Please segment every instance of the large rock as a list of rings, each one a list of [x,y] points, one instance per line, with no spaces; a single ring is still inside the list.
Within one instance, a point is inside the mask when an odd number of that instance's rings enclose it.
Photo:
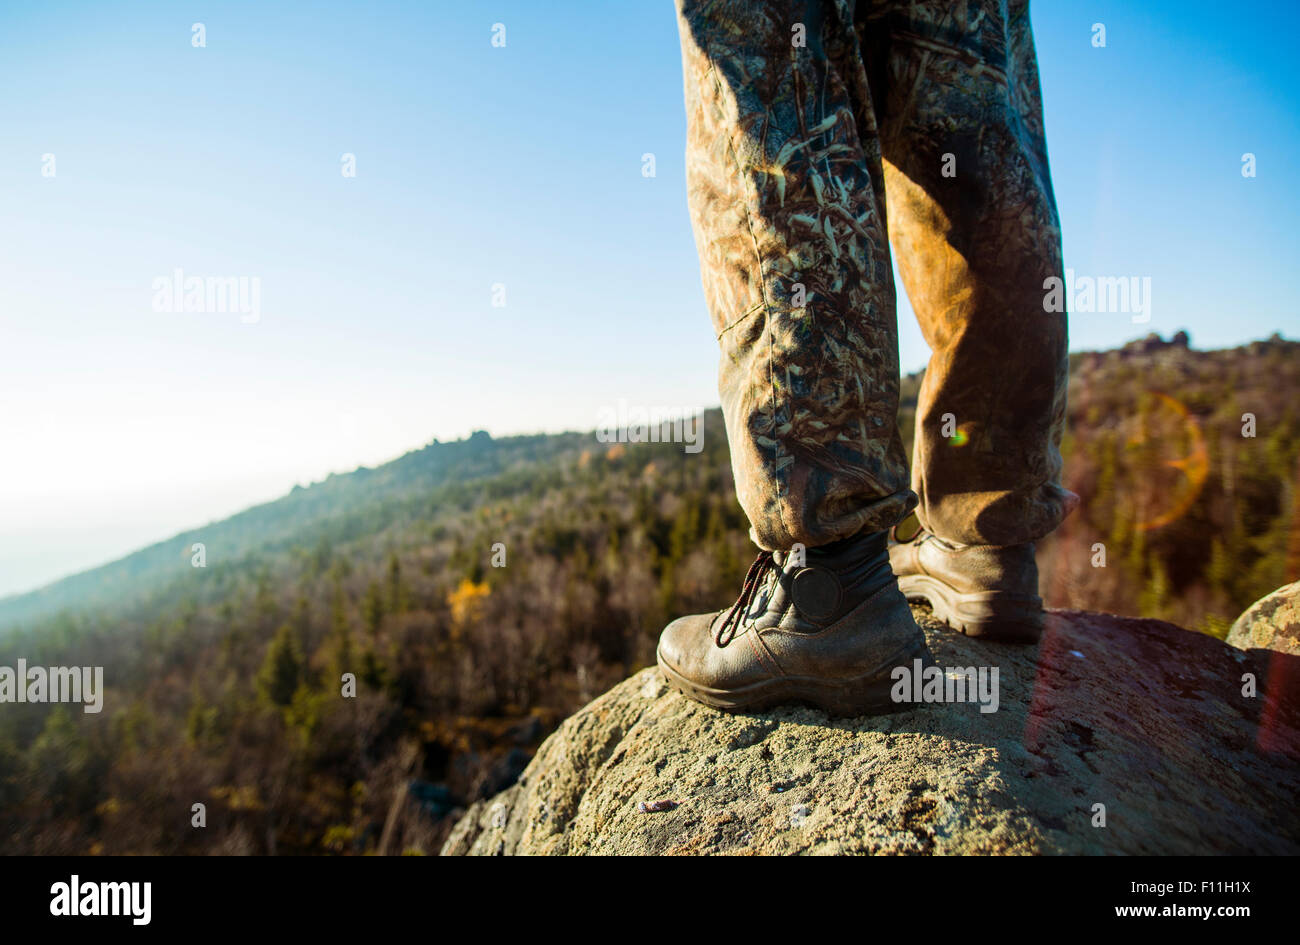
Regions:
[[[1300,581],[1282,587],[1258,601],[1245,611],[1232,626],[1226,638],[1227,643],[1244,649],[1257,648],[1269,649],[1300,656]]]
[[[1041,645],[1026,648],[977,642],[939,628],[918,611],[940,666],[998,666],[1000,706],[989,714],[973,704],[932,704],[887,716],[835,721],[812,709],[796,707],[732,716],[692,703],[667,687],[657,669],[644,669],[578,712],[544,743],[517,785],[468,809],[442,851],[447,854],[956,853],[1246,853],[1300,853],[1300,821],[1294,810],[1300,791],[1300,657],[1241,650],[1166,623],[1073,612],[1054,612]],[[1254,674],[1259,695],[1243,695],[1243,674]],[[1105,826],[1094,826],[1099,804],[1104,805]]]

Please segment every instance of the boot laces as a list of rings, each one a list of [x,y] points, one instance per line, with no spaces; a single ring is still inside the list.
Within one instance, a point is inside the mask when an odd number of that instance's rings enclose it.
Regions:
[[[756,595],[770,569],[776,569],[776,563],[772,551],[761,551],[748,570],[740,596],[720,625],[715,636],[715,644],[720,648],[725,648],[732,640],[752,605]]]

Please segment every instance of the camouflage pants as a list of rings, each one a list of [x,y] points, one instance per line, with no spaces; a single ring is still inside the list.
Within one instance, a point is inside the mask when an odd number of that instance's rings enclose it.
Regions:
[[[688,124],[687,173],[690,209],[708,305],[721,350],[719,380],[739,497],[760,548],[811,546],[897,523],[919,502],[921,520],[942,537],[965,543],[1012,544],[1035,539],[1053,530],[1078,499],[1058,484],[1067,374],[1066,317],[1044,311],[1045,279],[1062,274],[1059,223],[1050,181],[1027,0],[857,0],[765,0],[677,0]],[[900,383],[890,244],[932,354],[920,396],[910,488],[906,453],[896,427]]]

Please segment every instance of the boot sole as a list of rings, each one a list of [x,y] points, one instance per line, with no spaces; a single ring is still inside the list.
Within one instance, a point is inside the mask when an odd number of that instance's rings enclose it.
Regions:
[[[951,628],[968,636],[1020,643],[1037,643],[1045,625],[1041,598],[1035,595],[1022,595],[999,591],[961,593],[939,580],[926,575],[911,575],[898,578],[900,590],[909,601],[923,601],[931,605],[933,616]]]
[[[769,679],[740,689],[720,690],[698,685],[674,670],[657,651],[657,662],[669,684],[689,698],[714,708],[729,711],[749,711],[796,703],[815,706],[833,717],[853,717],[903,711],[914,707],[914,703],[893,701],[890,693],[896,682],[890,675],[897,666],[906,666],[910,673],[913,660],[920,658],[924,668],[936,664],[923,638],[917,645],[888,662],[888,667],[860,676],[840,680],[811,677],[788,676]]]

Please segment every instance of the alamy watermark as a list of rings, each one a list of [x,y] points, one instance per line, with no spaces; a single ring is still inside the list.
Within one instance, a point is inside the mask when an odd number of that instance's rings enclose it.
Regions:
[[[52,916],[129,916],[135,926],[149,925],[151,918],[151,882],[96,882],[82,881],[78,874],[72,874],[69,882],[56,882],[50,886],[51,895],[50,912]]]
[[[175,268],[170,276],[158,276],[152,282],[153,295],[152,308],[156,312],[193,313],[229,313],[240,314],[242,323],[251,324],[260,321],[261,282],[258,276],[186,276],[181,268]]]
[[[1151,317],[1151,278],[1147,276],[1076,276],[1075,270],[1066,268],[1064,279],[1053,275],[1044,280],[1043,287],[1046,292],[1043,303],[1044,311],[1058,313],[1130,313],[1134,324],[1149,322]]]
[[[683,443],[685,453],[700,453],[703,448],[704,413],[702,409],[692,409],[630,405],[621,398],[616,406],[604,406],[598,411],[596,438],[601,443],[653,443],[664,442]]]
[[[0,703],[83,703],[84,712],[93,714],[101,712],[103,705],[103,667],[28,666],[25,659],[19,658],[16,667],[0,666]]]
[[[895,703],[978,703],[980,713],[995,713],[1000,705],[999,667],[954,667],[924,666],[921,659],[914,659],[911,667],[900,665],[893,668],[890,678],[894,681],[890,696]]]

